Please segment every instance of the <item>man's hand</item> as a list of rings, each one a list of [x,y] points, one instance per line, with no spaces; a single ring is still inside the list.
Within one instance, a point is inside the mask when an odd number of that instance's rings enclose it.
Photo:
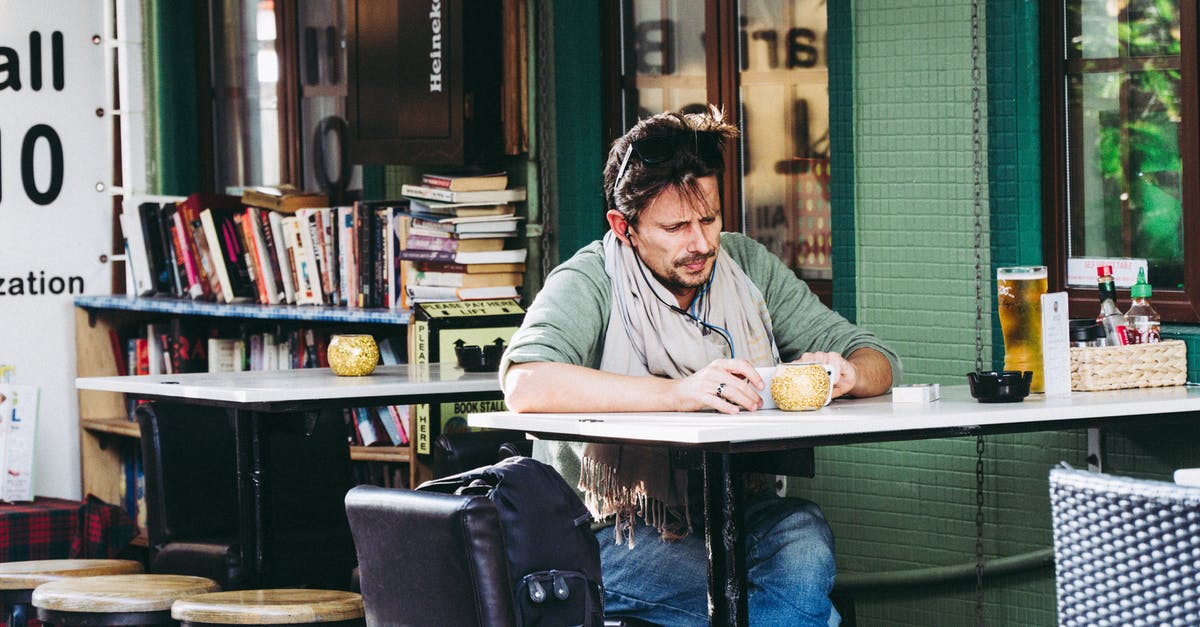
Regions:
[[[845,395],[852,395],[856,397],[866,397],[879,395],[890,389],[892,377],[890,363],[882,353],[870,348],[860,348],[852,353],[848,359],[836,352],[808,352],[801,355],[797,362],[813,362],[840,366],[840,377],[833,389],[831,397],[835,398]]]
[[[723,413],[735,414],[744,409],[751,411],[759,409],[763,403],[758,391],[764,389],[764,382],[751,363],[743,359],[720,359],[713,362],[685,378],[677,380],[673,392],[673,404],[677,411],[694,411],[711,408]]]

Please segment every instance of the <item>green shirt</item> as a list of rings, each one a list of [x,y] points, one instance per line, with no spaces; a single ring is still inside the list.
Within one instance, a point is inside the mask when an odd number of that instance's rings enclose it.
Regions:
[[[601,242],[597,241],[585,247],[549,273],[543,288],[529,307],[521,327],[512,337],[500,367],[501,382],[512,363],[555,362],[598,368],[603,351],[603,342],[612,304],[611,282],[604,268],[604,255]],[[856,326],[823,305],[802,280],[776,256],[756,241],[740,233],[721,233],[720,245],[758,287],[766,302],[781,360],[787,362],[796,360],[805,352],[837,352],[845,356],[860,348],[870,347],[885,355],[891,363],[894,383],[901,380],[899,358],[873,334]],[[580,447],[551,442],[549,447],[535,442],[535,456],[557,468],[572,486],[578,482]]]

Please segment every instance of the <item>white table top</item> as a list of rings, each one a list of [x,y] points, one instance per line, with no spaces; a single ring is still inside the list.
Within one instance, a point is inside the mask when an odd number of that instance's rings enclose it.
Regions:
[[[430,364],[413,367],[406,365],[380,366],[371,375],[360,377],[340,377],[327,368],[219,373],[193,373],[172,375],[85,377],[76,379],[77,389],[127,393],[145,396],[226,403],[231,405],[313,401],[347,400],[381,397],[418,397],[434,395],[499,392],[499,381],[496,372],[470,373],[450,364]]]
[[[712,412],[582,413],[543,414],[506,412],[473,413],[468,416],[470,426],[524,430],[546,436],[559,435],[566,439],[605,438],[676,444],[694,444],[836,437],[860,435],[863,441],[869,440],[868,434],[1026,424],[1043,422],[1191,412],[1200,412],[1200,386],[1133,389],[1098,392],[1075,392],[1068,396],[1048,397],[1038,394],[1017,403],[979,403],[970,396],[967,386],[942,387],[941,399],[928,404],[892,404],[890,394],[869,399],[837,400],[820,410],[808,412],[786,412],[775,409],[729,415]]]

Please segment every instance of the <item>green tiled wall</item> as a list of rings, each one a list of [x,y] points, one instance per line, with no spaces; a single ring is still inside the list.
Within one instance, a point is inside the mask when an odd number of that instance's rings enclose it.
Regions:
[[[853,43],[853,5],[848,2],[827,3],[827,38],[829,65],[831,196],[831,231],[838,234],[832,240],[833,308],[850,321],[857,322],[856,251],[854,233],[854,188]]]
[[[829,7],[831,126],[836,131],[849,119],[852,139],[834,136],[832,145],[852,155],[851,177],[834,190],[835,226],[839,217],[853,228],[854,309],[858,323],[878,333],[902,355],[906,382],[964,383],[965,373],[975,367],[976,271],[972,133],[970,1],[954,0],[914,3],[903,0],[869,0]],[[975,438],[818,449],[816,479],[795,481],[793,490],[821,504],[835,532],[839,571],[848,580],[859,574],[971,563],[975,545]],[[990,1],[981,23],[981,65],[987,68],[988,85],[983,94],[986,150],[982,224],[983,364],[990,368],[998,339],[992,307],[994,266],[1041,261],[1036,3]],[[984,553],[989,558],[1022,554],[1051,547],[1046,478],[1047,469],[1062,459],[1082,466],[1086,441],[1083,431],[986,437],[984,455]],[[859,624],[884,625],[973,624],[975,583],[971,579],[938,585],[855,592]],[[1047,625],[1055,622],[1052,570],[1042,568],[987,581],[984,599],[986,622],[991,625]],[[835,266],[835,305],[843,288]],[[838,90],[848,81],[849,96]]]
[[[555,82],[553,116],[542,121],[555,127],[556,146],[544,148],[544,154],[553,155],[557,174],[554,181],[558,206],[546,208],[547,215],[556,217],[555,233],[558,239],[557,255],[565,260],[591,241],[601,238],[606,230],[601,174],[609,146],[604,145],[601,109],[604,65],[601,58],[602,3],[580,3],[559,1],[553,2],[555,53],[545,62],[551,64]]]
[[[955,0],[914,4],[902,0],[871,0],[855,3],[853,95],[854,119],[854,197],[858,323],[883,336],[903,357],[908,381],[960,382],[964,373],[975,367],[975,267],[972,174],[971,53],[969,2]],[[982,263],[985,269],[990,263],[985,205]],[[985,352],[990,348],[990,327],[984,331]],[[991,309],[988,301],[982,314],[990,321]]]

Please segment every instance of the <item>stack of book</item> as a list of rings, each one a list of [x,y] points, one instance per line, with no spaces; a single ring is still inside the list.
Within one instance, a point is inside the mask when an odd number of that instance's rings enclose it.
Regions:
[[[398,253],[406,307],[416,303],[505,298],[520,299],[527,252],[523,244],[520,228],[523,218],[516,216],[514,203],[526,200],[525,188],[508,188],[506,174],[499,173],[443,174],[425,173],[420,185],[403,185],[401,191],[408,203],[408,210],[397,223]]]

